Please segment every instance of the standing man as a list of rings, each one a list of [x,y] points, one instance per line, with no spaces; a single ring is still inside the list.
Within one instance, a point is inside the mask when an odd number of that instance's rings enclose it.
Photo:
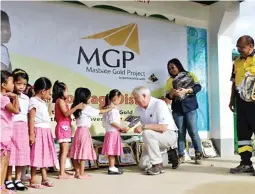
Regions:
[[[178,154],[177,149],[177,128],[174,121],[172,116],[165,102],[159,99],[157,99],[151,96],[150,90],[145,87],[138,87],[133,90],[132,94],[138,107],[136,109],[136,115],[140,117],[141,125],[135,128],[135,133],[142,133],[143,140],[145,148],[145,153],[142,154],[147,156],[151,165],[151,168],[147,169],[147,174],[152,175],[157,175],[164,172],[163,167],[163,162],[161,154],[160,149],[171,149],[172,153],[172,168],[175,169],[179,166]]]
[[[6,46],[3,44],[7,44],[9,41],[11,37],[11,30],[10,25],[9,18],[6,12],[5,12],[1,10],[1,70],[6,70],[12,73],[12,67],[10,59],[8,50]]]
[[[240,57],[237,58],[234,63],[232,75],[231,79],[233,83],[232,88],[231,98],[230,100],[229,107],[234,113],[234,102],[236,98],[237,125],[238,146],[238,150],[240,157],[241,155],[241,160],[240,165],[235,168],[230,169],[230,173],[251,173],[255,176],[254,170],[251,159],[252,155],[252,143],[251,138],[255,130],[255,102],[246,102],[241,98],[239,93],[238,88],[244,79],[247,72],[255,72],[255,58],[254,41],[252,37],[246,35],[239,38],[237,42],[237,46]]]

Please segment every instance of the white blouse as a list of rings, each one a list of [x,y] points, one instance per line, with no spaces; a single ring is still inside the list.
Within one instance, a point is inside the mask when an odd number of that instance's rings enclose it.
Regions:
[[[51,121],[50,116],[48,111],[48,107],[46,103],[46,102],[41,99],[37,97],[32,97],[31,99],[30,97],[29,107],[29,111],[34,108],[36,109],[35,120],[35,127],[50,128],[50,123]]]
[[[77,127],[85,127],[90,128],[91,126],[91,118],[99,115],[100,112],[101,111],[90,106],[86,106],[81,112],[81,113],[80,117],[76,119],[76,123]]]
[[[108,112],[103,114],[102,124],[106,131],[106,132],[109,131],[120,130],[110,124],[115,123],[117,123],[115,124],[121,125],[121,119],[119,111],[117,108],[116,108],[112,109],[112,110]]]
[[[23,121],[24,122],[28,122],[28,118],[29,106],[29,97],[24,94],[20,93],[22,94],[18,96],[19,102],[20,112],[18,114],[14,114],[13,118],[13,122]]]

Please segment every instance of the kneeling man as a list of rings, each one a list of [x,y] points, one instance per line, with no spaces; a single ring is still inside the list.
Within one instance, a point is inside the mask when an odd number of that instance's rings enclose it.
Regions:
[[[172,157],[172,168],[174,169],[178,167],[179,163],[177,151],[177,128],[174,121],[172,116],[165,102],[159,99],[152,97],[149,89],[145,87],[138,87],[133,90],[132,94],[138,107],[136,109],[136,115],[140,117],[141,125],[135,128],[135,133],[142,133],[145,150],[140,161],[140,163],[144,163],[143,157],[147,157],[149,161],[150,168],[146,170],[148,175],[157,175],[164,172],[163,167],[163,161],[160,149],[161,150],[164,149],[170,150]],[[139,166],[143,168],[148,166],[143,167],[139,163]]]

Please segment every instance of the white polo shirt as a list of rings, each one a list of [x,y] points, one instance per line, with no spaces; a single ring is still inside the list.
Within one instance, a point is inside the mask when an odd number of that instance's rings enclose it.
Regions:
[[[90,128],[91,126],[91,122],[92,124],[91,118],[92,118],[99,115],[100,112],[101,111],[90,106],[86,106],[81,112],[80,118],[76,119],[76,123],[77,127],[85,127]]]
[[[28,122],[28,115],[27,117],[29,110],[28,111],[29,105],[29,97],[24,94],[20,94],[18,97],[19,101],[20,112],[18,114],[14,114],[13,118],[13,122],[23,121],[24,122]]]
[[[153,97],[151,97],[148,107],[146,109],[139,107],[136,108],[135,113],[138,116],[140,116],[140,122],[143,124],[164,124],[168,125],[168,129],[170,130],[177,131],[178,129],[173,119],[171,112],[170,112],[166,103],[160,99],[157,99]]]
[[[34,126],[37,127],[45,128],[49,128],[51,127],[50,125],[51,121],[48,110],[48,106],[47,106],[46,102],[41,99],[37,97],[31,97],[29,103],[29,111],[34,108],[36,109],[35,119],[34,122],[35,122]]]
[[[117,108],[115,108],[110,111],[106,113],[104,113],[102,121],[102,124],[106,131],[106,132],[109,131],[113,131],[120,130],[110,124],[114,123],[118,123],[116,124],[121,125],[121,119],[119,111]]]

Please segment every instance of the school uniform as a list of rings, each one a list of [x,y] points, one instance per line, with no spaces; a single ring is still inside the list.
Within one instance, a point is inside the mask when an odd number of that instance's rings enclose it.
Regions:
[[[95,160],[97,159],[89,129],[90,128],[92,123],[91,118],[98,116],[100,112],[98,109],[93,108],[90,106],[86,106],[81,112],[81,113],[80,117],[76,119],[77,130],[76,131],[73,140],[70,150],[69,155],[70,158],[78,160]]]
[[[19,113],[14,115],[13,118],[13,134],[11,140],[12,140],[12,144],[10,157],[9,162],[9,166],[26,166],[30,165],[30,150],[29,141],[28,122],[28,118],[29,98],[25,94],[21,94],[18,96],[20,111]]]
[[[48,107],[45,101],[37,97],[33,97],[30,99],[29,106],[29,111],[34,108],[36,109],[35,119],[34,120],[34,124],[35,142],[32,144],[31,149],[31,166],[34,167],[42,168],[49,167],[53,167],[57,162],[57,158],[54,141],[53,136],[51,130],[51,120],[48,111]]]

